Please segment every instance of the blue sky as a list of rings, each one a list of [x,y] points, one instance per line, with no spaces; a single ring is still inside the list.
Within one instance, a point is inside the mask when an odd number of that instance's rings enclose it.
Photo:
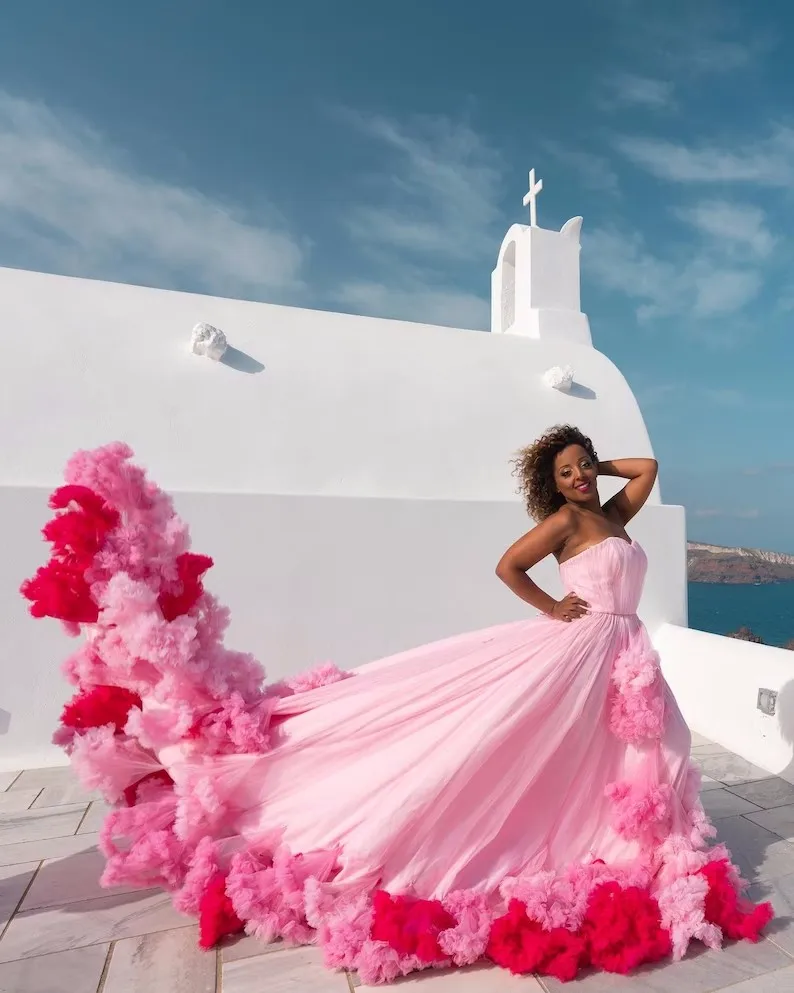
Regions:
[[[524,2],[303,0],[281,5],[227,0],[145,0],[125,7],[88,0],[76,5],[30,0],[5,12],[0,47],[0,264],[467,327],[487,327],[490,270],[507,225],[521,216],[528,166],[545,179],[538,221],[548,228],[584,214],[583,299],[598,347],[619,364],[640,399],[662,467],[663,498],[686,505],[691,538],[794,551],[794,464],[792,374],[794,363],[794,71],[787,39],[794,37],[794,9],[783,0],[649,3],[638,0]]]

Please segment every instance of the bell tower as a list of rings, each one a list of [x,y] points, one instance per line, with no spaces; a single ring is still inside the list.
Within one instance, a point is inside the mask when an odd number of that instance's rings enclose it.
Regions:
[[[491,282],[491,331],[545,339],[556,338],[592,346],[589,322],[580,305],[580,238],[582,217],[575,217],[566,222],[559,232],[537,227],[536,198],[542,187],[542,180],[536,180],[532,169],[529,175],[529,191],[522,202],[530,208],[530,225],[515,224],[510,227],[501,245]]]

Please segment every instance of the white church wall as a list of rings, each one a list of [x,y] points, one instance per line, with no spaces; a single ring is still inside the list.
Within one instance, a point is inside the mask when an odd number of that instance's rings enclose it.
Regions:
[[[60,482],[62,465],[71,452],[122,438],[159,483],[178,495],[178,507],[192,526],[196,548],[216,557],[210,585],[233,609],[232,643],[255,652],[275,677],[329,657],[349,666],[432,638],[525,616],[527,608],[500,586],[492,571],[503,549],[530,525],[515,494],[508,461],[514,451],[556,422],[572,421],[592,436],[602,457],[653,455],[641,413],[624,378],[607,358],[589,346],[317,312],[0,269],[4,319],[14,336],[14,361],[0,368],[0,415],[8,426],[0,471],[0,507],[9,526],[9,549],[0,562],[0,606],[4,639],[0,725],[0,767],[57,761],[48,739],[67,691],[56,671],[70,647],[54,622],[32,622],[16,588],[46,557],[37,532],[47,518],[46,493]],[[649,551],[651,570],[642,609],[648,624],[686,623],[683,513],[661,505],[658,487],[632,531]],[[221,327],[232,346],[221,364],[190,354],[190,330],[200,320]],[[547,368],[571,365],[576,382],[568,395],[543,384]],[[554,563],[546,562],[537,572],[539,582],[558,592]],[[618,484],[605,479],[605,496]]]
[[[790,651],[693,630],[669,622],[655,632],[654,643],[661,656],[663,671],[689,724],[708,738],[763,770],[794,783],[794,668]],[[759,689],[777,692],[776,713],[768,716],[758,709]],[[756,779],[761,773],[748,770],[746,776],[739,770],[739,779]]]
[[[15,432],[5,439],[0,485],[52,485],[70,451],[123,437],[167,488],[204,491],[299,493],[439,499],[513,500],[515,487],[507,464],[513,452],[556,421],[569,420],[591,433],[602,457],[651,454],[650,443],[638,405],[619,370],[595,348],[559,341],[544,341],[214,298],[19,271],[0,269],[4,322],[14,335],[14,360],[0,369],[0,414]],[[191,328],[200,320],[224,329],[231,346],[224,365],[189,353]],[[544,370],[557,365],[572,365],[576,380],[571,396],[547,389],[541,381]]]

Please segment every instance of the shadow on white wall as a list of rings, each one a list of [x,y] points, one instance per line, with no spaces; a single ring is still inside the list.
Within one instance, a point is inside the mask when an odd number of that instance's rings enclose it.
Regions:
[[[223,356],[219,361],[222,364],[234,370],[248,374],[257,374],[265,370],[265,365],[247,353],[238,349],[233,346],[228,346]]]

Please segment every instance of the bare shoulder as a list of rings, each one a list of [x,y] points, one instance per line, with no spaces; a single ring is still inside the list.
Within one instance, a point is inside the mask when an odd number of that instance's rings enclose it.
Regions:
[[[547,556],[553,554],[558,556],[575,531],[575,514],[566,506],[553,514],[516,541],[504,554],[497,568],[497,573],[504,569],[515,569],[527,571]]]
[[[555,532],[571,534],[575,529],[577,524],[577,513],[570,505],[566,503],[551,515],[544,523],[548,523]]]
[[[578,516],[575,510],[566,503],[539,526],[547,528],[547,541],[552,544],[554,553],[560,552],[572,537],[574,537],[578,529]]]

